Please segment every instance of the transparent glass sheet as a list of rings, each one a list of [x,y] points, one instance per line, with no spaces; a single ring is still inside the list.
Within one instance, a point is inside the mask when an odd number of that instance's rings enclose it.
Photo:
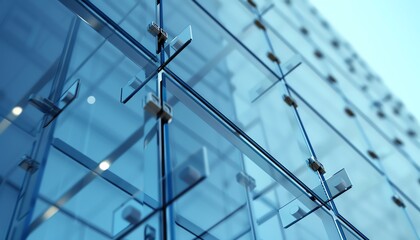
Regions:
[[[402,198],[403,202],[404,200],[406,215],[412,222],[414,230],[418,233],[416,234],[420,234],[420,225],[418,224],[416,224],[420,222],[420,210],[417,206],[416,208],[411,202],[410,204],[406,198]]]
[[[196,5],[188,2],[178,3],[168,2],[165,8],[167,12],[167,28],[176,30],[186,22],[192,25],[194,32],[194,41],[167,67],[180,77],[197,92],[244,131],[304,182],[311,187],[316,187],[319,182],[315,173],[307,167],[306,161],[310,156],[293,113],[293,109],[284,103],[283,99],[284,87],[280,84],[271,84],[279,80],[271,72],[234,42],[230,42],[231,38],[220,39],[226,36],[224,31],[206,18],[195,18],[191,15],[183,14],[188,8],[197,9]],[[255,101],[256,91],[270,85],[274,85]],[[240,4],[237,8],[243,8]],[[244,12],[250,11],[245,8]],[[298,70],[300,66],[291,73]]]
[[[410,239],[412,232],[401,208],[394,204],[392,200],[393,193],[385,177],[381,175],[376,164],[370,160],[367,156],[363,156],[364,152],[358,152],[357,148],[339,135],[305,104],[300,99],[296,97],[299,106],[302,119],[307,122],[307,131],[317,152],[318,158],[322,163],[326,170],[326,177],[329,177],[343,167],[346,169],[353,185],[351,189],[334,200],[336,204],[340,214],[350,221],[358,229],[369,238],[376,239]],[[334,187],[330,185],[330,190]],[[411,195],[416,194],[411,191]],[[351,143],[356,142],[352,139]]]
[[[250,228],[249,218],[246,206],[246,189],[236,181],[236,175],[242,171],[240,152],[232,148],[231,144],[204,122],[181,102],[170,93],[167,93],[169,102],[173,109],[174,115],[173,121],[168,126],[168,132],[170,151],[170,172],[167,176],[170,188],[168,193],[169,201],[174,198],[178,198],[173,208],[176,224],[189,229],[195,230],[194,234],[206,238],[212,236],[219,239],[235,237],[243,231]],[[200,137],[204,132],[206,137]],[[199,209],[200,214],[196,214]]]
[[[6,239],[10,225],[10,222],[13,218],[15,213],[15,209],[17,206],[17,202],[22,192],[24,193],[23,188],[25,185],[24,181],[26,172],[20,167],[16,166],[15,168],[9,170],[6,175],[1,175],[0,182],[0,201],[2,212],[0,223],[0,227],[3,231],[0,231],[0,238]]]
[[[279,62],[286,61],[295,55],[293,51],[279,39],[273,39],[270,28],[265,27],[265,31],[262,31],[254,21],[258,19],[258,15],[253,8],[249,8],[249,4],[245,1],[235,1],[225,2],[216,8],[213,7],[214,3],[211,1],[197,1],[197,4],[201,5],[210,15],[218,21],[233,34],[236,38],[256,55],[265,65],[270,67],[272,71],[276,72],[280,75],[277,64],[275,61],[268,56],[270,53],[274,54],[274,58],[277,58]],[[235,9],[235,15],[229,14],[232,9]],[[264,26],[265,22],[260,22]],[[268,37],[270,38],[270,44]],[[264,32],[266,31],[268,35]]]
[[[6,148],[2,149],[2,153],[0,173],[0,180],[3,184],[7,179],[12,180],[8,178],[13,175],[12,172],[19,168],[19,172],[24,173],[23,169],[20,169],[19,164],[23,159],[25,155],[30,155],[32,148],[34,137],[30,135],[24,131],[14,124],[10,124],[7,129],[4,129],[4,131],[0,132],[0,146],[11,146]]]
[[[79,182],[89,173],[89,169],[87,169],[83,166],[69,157],[64,154],[55,148],[51,148],[45,168],[45,173],[43,177],[42,183],[40,187],[39,198],[45,201],[56,202],[64,195],[73,187]],[[38,215],[34,216],[35,217],[39,217]]]
[[[16,124],[29,133],[33,134],[36,130],[40,121],[44,115],[36,109],[29,105],[27,100],[31,94],[36,94],[43,97],[48,97],[51,86],[51,82],[56,72],[59,58],[63,49],[73,15],[67,9],[57,2],[50,3],[49,1],[41,0],[36,2],[14,1],[10,4],[5,2],[2,5],[2,25],[0,29],[2,36],[0,40],[0,72],[2,79],[0,82],[0,134],[12,122]],[[60,26],[56,25],[59,21]]]
[[[360,121],[364,131],[370,140],[373,149],[375,149],[376,153],[380,158],[379,161],[383,170],[396,185],[416,203],[420,203],[420,191],[418,191],[419,186],[418,182],[420,175],[419,170],[414,168],[412,163],[411,163],[396,149],[394,145],[390,143],[383,138],[372,128],[365,121]]]
[[[124,180],[108,171],[100,173],[90,170],[84,166],[89,164],[80,162],[53,148],[49,156],[45,172],[32,221],[30,225],[31,236],[38,236],[39,234],[49,236],[49,232],[55,231],[59,224],[64,225],[66,221],[73,222],[79,222],[86,227],[73,229],[73,233],[68,236],[76,238],[82,236],[86,228],[108,238],[115,236],[125,229],[141,222],[153,212],[152,208],[143,196],[135,198],[134,194],[140,192],[139,190],[130,192],[127,188],[128,183],[123,184]],[[69,219],[65,221],[64,219],[57,222],[54,220],[58,214],[63,214]],[[91,239],[86,236],[79,239]],[[61,235],[63,239],[66,236]]]
[[[316,43],[308,44],[317,39],[318,34],[309,34],[307,38],[297,31],[298,26],[294,26],[296,31],[293,30],[288,22],[278,14],[276,7],[272,7],[264,16],[264,19],[267,19],[267,25],[270,29],[275,29],[271,27],[270,22],[278,24],[280,22],[282,22],[281,34],[274,30],[274,36],[270,36],[270,31],[268,31],[271,40],[275,41],[277,37],[288,39],[288,42],[299,46],[299,52],[303,54],[305,62],[309,60],[312,65],[316,67],[318,74],[322,74],[322,78],[326,78],[330,75],[334,77],[338,82],[338,88],[346,90],[343,92],[344,96],[352,103],[360,109],[369,117],[377,123],[382,130],[392,139],[394,136],[392,129],[387,122],[378,118],[377,111],[373,106],[373,99],[367,95],[366,91],[384,88],[376,81],[369,83],[366,79],[366,74],[359,77],[364,81],[356,83],[348,73],[343,73],[343,68],[341,65],[341,69],[337,69],[338,65],[337,64],[338,60],[333,61],[329,60],[323,62],[315,58],[313,53],[315,44]],[[327,58],[332,55],[327,53],[328,54],[324,54]],[[324,39],[319,43],[326,43],[325,39]],[[332,47],[329,46],[322,49],[329,49]],[[299,10],[295,6],[295,11]],[[290,28],[289,30],[285,30],[285,28]],[[309,37],[312,40],[308,40]],[[278,44],[274,44],[276,47]]]
[[[8,122],[7,128],[3,128],[0,132],[0,143],[2,156],[0,160],[0,204],[1,208],[0,227],[0,239],[5,239],[7,234],[10,222],[14,213],[15,206],[19,197],[20,192],[24,182],[24,178],[27,172],[18,165],[26,158],[25,155],[30,155],[32,150],[32,146],[34,138],[25,131],[21,129],[14,123]],[[7,120],[1,119],[0,124],[5,124]]]
[[[335,33],[333,29],[328,26],[326,28],[325,21],[316,10],[314,7],[310,6],[305,2],[300,0],[295,0],[291,5],[289,14],[293,14],[298,19],[298,24],[300,24],[307,28],[309,32],[309,38],[324,52],[326,57],[334,59],[335,62],[339,63],[343,63],[343,56],[339,50],[339,48],[335,48],[332,43],[333,40],[340,41],[340,37]],[[282,14],[286,16],[288,9],[279,9],[284,11]]]
[[[351,136],[353,140],[353,144],[361,148],[366,146],[363,137],[360,133],[358,127],[353,118],[346,115],[345,109],[350,107],[346,103],[326,82],[321,79],[309,68],[303,64],[288,76],[288,83],[294,91],[295,91],[302,97],[338,130],[347,136]],[[304,121],[306,128],[311,128],[311,121]],[[334,98],[334,102],[330,100]],[[300,111],[299,106],[297,111]],[[313,136],[309,135],[310,139]]]
[[[141,203],[138,204],[136,210],[141,212],[138,222],[131,221],[130,216],[123,215],[123,213],[116,215],[115,214],[126,201],[132,197],[123,192],[118,188],[99,178],[97,178],[85,187],[69,201],[65,204],[63,208],[74,213],[76,215],[86,221],[90,222],[110,235],[113,236],[113,225],[115,221],[121,221],[122,218],[130,224],[139,223],[142,215],[147,216],[151,209]],[[97,208],[98,203],[101,203],[101,208]],[[115,229],[117,233],[118,229]]]
[[[322,13],[318,12],[316,8],[312,5],[307,4],[304,0],[294,0],[291,5],[293,10],[292,11],[295,17],[299,19],[299,22],[311,23],[310,27],[315,30],[319,34],[324,36],[328,36],[333,33],[333,29],[330,29],[328,25],[326,28],[323,22]]]
[[[43,239],[47,240],[60,239],[67,239],[72,240],[87,239],[104,240],[113,239],[105,234],[99,233],[82,222],[77,220],[70,216],[62,212],[57,212],[49,221],[47,224],[43,225],[30,234],[27,239],[30,240],[34,240]]]
[[[75,102],[75,109],[69,108],[68,112],[64,112],[58,123],[53,144],[70,156],[93,171],[102,171],[104,164],[112,174],[108,177],[134,195],[141,194],[136,197],[150,199],[150,205],[157,207],[157,200],[159,199],[157,174],[158,174],[157,124],[155,117],[147,112],[143,107],[146,95],[150,93],[156,93],[156,80],[151,81],[126,105],[119,103],[118,91],[110,91],[117,95],[112,96],[108,94],[106,85],[104,91],[98,89],[91,92],[81,93],[81,97]],[[115,108],[108,109],[109,104],[113,104]],[[145,179],[150,179],[149,184],[145,184]],[[99,145],[103,147],[99,149],[94,147]],[[104,134],[105,129],[109,130]]]
[[[280,57],[287,58],[289,52],[298,53],[304,56],[305,61],[308,62],[317,68],[323,75],[327,75],[327,69],[324,60],[320,59],[315,56],[315,51],[319,49],[304,35],[300,31],[296,26],[290,26],[289,22],[283,18],[276,15],[274,8],[271,8],[263,17],[263,18],[267,25],[267,33],[275,51],[279,53]],[[277,27],[281,25],[281,28]]]
[[[382,135],[378,132],[378,128],[374,129],[371,122],[369,123],[365,120],[365,116],[362,116],[349,105],[326,83],[320,80],[314,73],[314,72],[302,64],[296,71],[292,72],[288,78],[290,86],[302,97],[319,113],[348,139],[362,152],[368,155],[368,150],[378,151],[385,148],[387,145],[393,152],[398,152],[394,145]],[[410,161],[403,156],[401,156],[404,165],[411,164]],[[346,115],[346,108],[350,109],[353,112],[355,116]],[[308,128],[311,128],[311,121],[304,121]],[[375,141],[379,141],[386,145],[381,145],[375,144]],[[313,81],[308,81],[308,76],[312,76]],[[335,101],[331,101],[330,99],[335,99]]]
[[[138,93],[137,99],[126,105],[120,104],[120,88],[125,85],[127,81],[143,70],[136,65],[109,43],[105,43],[74,73],[69,73],[70,77],[67,81],[67,85],[73,83],[75,79],[80,79],[81,88],[77,99],[59,116],[55,133],[55,137],[64,141],[88,157],[99,163],[122,142],[135,132],[147,119],[141,107],[143,99],[140,95],[144,96],[148,92]],[[76,46],[83,43],[83,38],[81,35],[76,42]],[[155,84],[148,85],[149,92],[156,88]],[[79,51],[85,50],[81,47],[74,50],[74,55],[77,55]]]
[[[341,223],[347,239],[362,239],[356,228],[370,239],[415,239],[420,232],[420,158],[420,128],[400,102],[374,73],[306,0],[241,0],[225,1],[215,0],[165,1],[130,0],[116,1],[94,0],[25,1],[8,0],[0,5],[0,75],[0,144],[2,151],[0,162],[0,239],[5,239],[19,195],[30,199],[23,190],[24,176],[30,174],[21,163],[30,156],[43,121],[53,127],[51,143],[42,177],[34,209],[28,200],[16,212],[17,219],[33,209],[32,218],[28,227],[30,240],[162,239],[269,239],[339,239],[335,220]],[[334,218],[318,175],[308,167],[307,160],[311,155],[294,111],[298,112],[318,159],[325,168],[326,183],[340,215]],[[29,97],[49,98],[54,81],[62,74],[66,72],[63,91],[54,93],[59,99],[56,113],[48,116],[29,103]],[[72,20],[76,20],[75,44],[68,49],[70,64],[59,69]],[[150,99],[157,101],[161,92],[165,104],[173,109],[171,122],[160,126],[162,111],[158,105],[150,105]],[[162,37],[161,29],[169,35],[158,55],[157,38]],[[297,105],[296,109],[283,101],[288,89]],[[163,89],[158,88],[157,72],[163,70]],[[154,28],[150,24],[162,20],[164,29]],[[286,75],[287,85],[281,80],[281,72]],[[157,1],[163,8],[162,16],[158,10]],[[166,61],[160,66],[160,56]]]
[[[251,225],[258,225],[257,230],[258,235],[258,228],[271,218],[278,219],[282,208],[295,199],[308,207],[312,213],[304,218],[288,212],[286,218],[295,218],[295,222],[310,221],[325,227],[334,237],[328,235],[332,240],[336,236],[335,227],[330,216],[326,218],[313,211],[320,207],[302,191],[294,185],[277,170],[273,165],[254,153],[250,152],[251,148],[231,133],[227,133],[225,128],[202,106],[194,102],[189,94],[178,88],[172,80],[166,80],[168,101],[173,108],[174,118],[168,126],[171,171],[167,176],[170,188],[168,195],[174,197],[169,199],[170,203],[174,202],[174,211],[176,223],[184,229],[189,229],[196,237],[215,238],[219,239],[245,237],[251,230]],[[306,224],[295,224],[290,227],[289,232],[299,232],[299,228]],[[322,237],[324,232],[314,227],[312,231],[317,231]],[[252,201],[251,206],[247,205],[247,197]],[[280,229],[287,227],[278,222]],[[289,233],[293,235],[298,233]]]
[[[150,93],[156,94],[157,82],[153,78],[125,105],[120,103],[120,88],[131,78],[143,70],[115,48],[86,25],[81,25],[82,30],[77,38],[73,56],[92,48],[92,55],[72,59],[71,66],[64,89],[69,88],[76,79],[80,79],[80,90],[77,97],[59,116],[56,121],[56,128],[52,142],[53,148],[49,157],[41,187],[41,193],[38,202],[43,202],[44,208],[37,206],[37,215],[33,220],[33,236],[45,236],[50,239],[56,235],[47,235],[59,224],[66,226],[65,221],[79,222],[93,231],[107,238],[111,238],[126,228],[138,224],[159,206],[157,127],[157,119],[143,108],[146,95]],[[75,231],[68,239],[97,239],[88,235],[83,235],[84,229]],[[92,32],[94,37],[89,40],[95,42],[86,47],[85,40]],[[129,214],[135,214],[134,218]]]
[[[327,103],[337,105],[337,102],[333,103],[321,97],[312,98],[313,93],[308,92],[308,89],[318,90],[320,95],[328,93],[328,96],[334,96],[335,99],[340,99],[344,104],[346,101],[341,99],[344,97],[349,101],[349,105],[344,105],[343,108],[347,106],[351,108],[355,115],[367,123],[370,127],[375,129],[380,138],[386,138],[388,142],[393,142],[397,139],[402,140],[402,148],[407,151],[407,155],[414,156],[419,151],[418,146],[414,147],[406,134],[402,134],[389,119],[389,114],[385,111],[385,118],[380,118],[378,115],[378,109],[373,106],[373,102],[368,100],[365,95],[346,80],[342,81],[341,75],[337,72],[333,72],[333,76],[337,79],[339,89],[333,87],[331,88],[323,81],[314,75],[312,79],[317,81],[313,86],[311,81],[307,81],[309,74],[314,72],[302,64],[302,67],[291,73],[288,79],[291,86],[292,86],[301,94],[319,111],[342,132],[347,134],[351,134],[351,131],[347,131],[345,130],[354,124],[346,124],[346,128],[340,128],[341,124],[345,122],[346,116],[338,118],[336,116],[341,113],[329,111],[330,115],[325,111]],[[301,74],[300,73],[305,74],[298,81],[296,77]],[[418,163],[417,159],[413,159],[413,161]],[[353,142],[357,146],[357,141]],[[341,91],[340,89],[345,89],[345,91]],[[337,90],[334,94],[333,90]],[[340,111],[339,107],[336,111]]]
[[[152,21],[156,22],[156,1],[138,0],[126,0],[115,2],[116,1],[93,0],[88,0],[93,4],[108,17],[117,24],[132,37],[145,47],[152,53],[156,53],[156,40],[154,36],[148,32],[148,26]]]

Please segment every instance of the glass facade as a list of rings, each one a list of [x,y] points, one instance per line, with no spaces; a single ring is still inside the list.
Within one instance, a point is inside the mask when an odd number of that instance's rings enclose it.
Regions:
[[[93,0],[3,0],[0,4],[0,148],[0,239],[54,240],[59,239],[292,239],[420,239],[420,128],[413,117],[367,65],[306,0],[230,0],[129,0],[115,1]]]

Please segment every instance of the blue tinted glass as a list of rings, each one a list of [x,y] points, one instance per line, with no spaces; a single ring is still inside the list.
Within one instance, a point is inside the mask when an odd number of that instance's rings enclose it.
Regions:
[[[148,1],[142,0],[107,1],[101,0],[71,0],[45,1],[5,0],[0,3],[0,196],[0,239],[172,239],[417,239],[420,231],[419,181],[420,127],[404,105],[354,50],[309,2],[303,0],[236,0],[232,1],[204,0],[179,1],[175,0]]]

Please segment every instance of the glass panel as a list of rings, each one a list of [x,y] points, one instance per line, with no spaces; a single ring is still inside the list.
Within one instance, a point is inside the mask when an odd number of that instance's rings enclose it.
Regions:
[[[418,203],[420,202],[420,194],[418,181],[420,176],[419,170],[414,168],[412,164],[407,160],[403,154],[396,149],[394,145],[393,145],[387,141],[381,136],[368,124],[364,120],[360,120],[364,132],[370,140],[372,149],[375,149],[376,153],[379,157],[378,164],[393,182],[415,202]]]
[[[17,166],[8,171],[6,175],[1,174],[0,183],[0,202],[2,210],[2,214],[0,220],[0,227],[2,230],[0,233],[0,237],[5,240],[7,235],[9,232],[10,222],[16,216],[14,215],[17,207],[17,202],[20,197],[21,190],[25,184],[24,180],[26,171]]]
[[[31,154],[34,140],[34,137],[29,134],[13,122],[9,122],[5,119],[2,119],[0,125],[5,126],[0,133],[0,143],[2,155],[0,161],[0,204],[1,208],[0,227],[0,239],[6,239],[10,222],[13,216],[16,205],[21,189],[24,184],[24,178],[27,172],[22,168],[19,165],[25,158]]]
[[[344,109],[348,107],[337,93],[328,87],[327,83],[320,81],[314,73],[303,64],[295,71],[290,74],[289,79],[290,85],[314,108],[356,147],[361,152],[367,157],[375,161],[375,158],[371,156],[368,151],[372,151],[380,158],[385,169],[390,175],[391,179],[401,187],[405,193],[412,197],[415,201],[419,199],[418,192],[414,190],[417,186],[418,172],[408,160],[388,141],[362,117],[358,117],[357,113],[353,112],[357,117],[346,115]],[[305,121],[306,128],[311,128],[312,119]],[[398,161],[399,171],[394,170],[396,161]],[[307,81],[309,75],[312,81]],[[373,163],[379,167],[378,162]],[[335,98],[335,102],[330,100]],[[340,115],[344,117],[336,117]]]
[[[139,72],[143,70],[132,62],[109,43],[103,43],[100,48],[92,53],[86,61],[78,58],[71,60],[84,64],[75,72],[69,73],[67,84],[73,83],[75,79],[80,79],[81,88],[77,99],[59,116],[56,129],[55,138],[59,138],[98,163],[103,160],[113,149],[108,146],[117,146],[137,130],[147,119],[141,107],[143,97],[149,91],[155,91],[157,82],[151,81],[142,93],[141,91],[133,101],[125,105],[120,103],[120,89],[129,80]],[[86,51],[83,44],[86,36],[79,34],[76,44],[74,55],[77,55],[79,51]],[[88,28],[89,31],[94,32],[87,26],[82,24],[81,28]],[[107,129],[110,131],[104,132],[100,129]]]
[[[304,182],[312,188],[317,186],[319,182],[316,174],[306,166],[306,161],[310,155],[304,141],[294,115],[293,109],[284,103],[282,96],[284,92],[284,86],[280,84],[273,85],[278,80],[269,70],[259,63],[212,21],[202,17],[196,18],[190,12],[186,15],[185,10],[198,7],[192,3],[167,1],[165,5],[166,27],[175,31],[188,22],[194,30],[194,41],[167,67],[175,73],[223,114],[226,116],[257,142],[262,147],[277,159]],[[256,89],[271,85],[272,87],[255,101],[255,95]],[[214,11],[218,10],[216,6],[212,6]],[[204,4],[210,7],[212,2]],[[237,8],[244,8],[240,3]]]
[[[326,177],[330,176],[339,170],[344,167],[348,173],[353,185],[351,189],[335,199],[334,201],[341,215],[348,219],[352,224],[370,239],[408,239],[412,238],[412,232],[401,208],[394,204],[392,200],[393,192],[387,180],[379,171],[378,166],[364,155],[365,153],[356,148],[354,139],[350,141],[334,129],[319,117],[320,116],[297,96],[296,98],[303,121],[307,120],[307,131],[317,152],[318,158],[322,163],[326,170]],[[406,184],[401,182],[400,186]],[[411,195],[416,194],[411,192]]]
[[[137,224],[148,217],[153,211],[147,200],[143,201],[144,197],[133,198],[135,193],[138,197],[140,191],[135,189],[130,191],[127,187],[128,183],[123,184],[125,181],[108,171],[100,173],[95,173],[85,167],[90,163],[78,161],[52,148],[47,164],[41,188],[32,222],[30,226],[31,232],[31,239],[41,235],[50,236],[49,232],[55,231],[58,225],[67,225],[66,222],[79,222],[82,227],[72,230],[72,234],[67,235],[69,238],[82,239],[90,239],[88,235],[83,235],[86,229],[109,239],[119,233],[124,229],[132,225]],[[57,214],[64,214],[65,218],[58,217],[59,221],[55,220]],[[68,239],[63,234],[59,236]],[[52,238],[42,238],[45,239],[54,239]]]
[[[324,62],[324,53],[319,52],[323,57],[317,57],[315,50],[321,51],[304,35],[292,26],[282,18],[280,18],[274,14],[271,13],[275,10],[271,9],[262,18],[267,22],[267,34],[276,52],[278,52],[281,57],[287,56],[289,51],[291,51],[295,54],[299,52],[304,57],[306,62],[308,62],[313,66],[317,68],[322,74],[326,75],[327,68]],[[280,30],[277,26],[282,26]]]
[[[412,227],[414,228],[418,236],[420,233],[420,225],[418,224],[416,224],[420,222],[420,208],[416,207],[411,203],[407,201],[409,200],[403,197],[402,200],[404,201],[405,207],[406,215],[411,221],[413,225]]]
[[[126,104],[120,103],[120,88],[130,79],[142,70],[108,42],[103,42],[103,38],[91,38],[92,43],[89,47],[84,44],[89,34],[84,35],[84,30],[79,34],[73,54],[76,56],[88,49],[92,51],[91,55],[73,58],[71,64],[72,68],[67,77],[65,89],[70,88],[76,79],[80,79],[80,90],[77,97],[58,117],[52,143],[53,149],[48,159],[41,187],[36,213],[31,224],[32,238],[43,237],[43,239],[110,239],[124,231],[138,225],[160,206],[157,122],[156,117],[143,108],[147,94],[157,94],[155,77],[150,81]],[[63,231],[61,233],[51,233],[58,225],[72,227],[85,226],[75,229]],[[89,26],[81,24],[81,29],[93,32]],[[75,222],[78,224],[69,225],[65,222]]]
[[[0,39],[0,74],[3,78],[0,82],[0,133],[4,131],[12,122],[28,133],[35,134],[39,124],[44,114],[27,103],[30,95],[34,94],[41,97],[48,97],[50,92],[51,84],[57,69],[58,63],[68,32],[73,14],[72,14],[58,2],[51,3],[44,0],[33,2],[19,0],[17,1],[3,1],[1,5],[1,22],[0,31],[3,35]],[[59,21],[60,26],[56,25]]]
[[[174,117],[172,122],[168,125],[169,142],[171,151],[170,164],[172,171],[170,175],[170,191],[177,193],[173,208],[176,224],[198,237],[223,239],[243,237],[248,240],[252,227],[257,225],[255,234],[261,238],[267,234],[258,229],[273,216],[277,222],[279,215],[275,213],[292,200],[298,197],[304,198],[305,193],[280,172],[269,160],[265,159],[231,131],[220,123],[210,112],[194,100],[171,80],[166,81],[168,101],[173,108]],[[292,238],[301,234],[302,230],[308,225],[314,226],[309,232],[318,236],[334,240],[338,237],[332,218],[322,210],[317,210],[287,229],[279,221],[277,229],[288,232]],[[307,201],[301,201],[314,209],[318,205],[306,195]],[[187,190],[181,192],[176,190],[180,183],[188,185]],[[207,172],[202,170],[200,162],[205,162],[208,166]],[[247,204],[247,199],[251,201],[251,205]]]
[[[87,239],[104,240],[113,239],[109,236],[99,233],[82,222],[62,212],[58,212],[49,220],[48,224],[45,224],[38,228],[28,236],[27,240],[50,239],[67,239],[72,240]]]
[[[286,18],[290,18],[286,12],[291,12],[294,16],[294,17],[298,19],[296,27],[300,25],[306,28],[308,32],[308,39],[316,45],[324,54],[325,59],[332,58],[334,62],[336,62],[339,64],[344,63],[343,59],[344,57],[341,52],[339,46],[339,42],[338,42],[338,47],[335,47],[335,42],[333,45],[333,41],[340,41],[340,37],[335,33],[333,29],[329,27],[325,27],[326,22],[321,17],[316,11],[314,7],[308,5],[306,2],[297,0],[299,1],[294,1],[291,5],[290,9],[279,9],[278,13],[282,11],[282,13],[278,15],[288,16]]]
[[[326,82],[319,78],[317,74],[304,64],[303,64],[288,76],[288,82],[291,87],[295,91],[314,107],[318,112],[342,133],[347,136],[352,136],[353,144],[361,148],[365,148],[365,143],[363,137],[360,133],[359,129],[353,118],[346,114],[346,108],[352,109],[332,88],[330,88]],[[306,128],[311,128],[311,121],[304,121]],[[334,102],[330,100],[334,98]],[[299,113],[301,111],[298,106]],[[310,138],[314,136],[309,135]]]
[[[132,37],[141,44],[148,49],[151,53],[155,54],[157,45],[156,42],[156,38],[148,32],[148,26],[152,21],[156,23],[156,1],[136,0],[127,0],[115,2],[114,1],[94,0],[88,0],[95,6]]]
[[[282,62],[292,58],[295,54],[291,49],[280,40],[272,38],[271,29],[264,27],[265,31],[262,31],[260,25],[254,21],[258,19],[258,15],[251,9],[246,9],[248,4],[237,1],[224,2],[216,8],[213,7],[214,2],[210,1],[197,1],[197,3],[203,7],[214,18],[218,21],[226,28],[243,44],[253,52],[265,65],[270,67],[275,72],[279,73],[278,67],[276,61]],[[232,9],[235,9],[235,15],[229,14]],[[270,38],[271,44],[268,43],[268,37]],[[270,53],[274,54],[271,58],[269,55]],[[261,25],[266,23],[260,22]]]

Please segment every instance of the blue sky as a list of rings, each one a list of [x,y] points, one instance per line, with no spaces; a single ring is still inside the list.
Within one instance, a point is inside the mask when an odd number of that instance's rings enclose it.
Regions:
[[[414,0],[309,0],[318,10],[320,13],[341,36],[346,39],[373,70],[379,75],[394,94],[402,100],[405,105],[414,115],[419,122],[420,120],[420,107],[418,106],[420,102],[420,1]]]

